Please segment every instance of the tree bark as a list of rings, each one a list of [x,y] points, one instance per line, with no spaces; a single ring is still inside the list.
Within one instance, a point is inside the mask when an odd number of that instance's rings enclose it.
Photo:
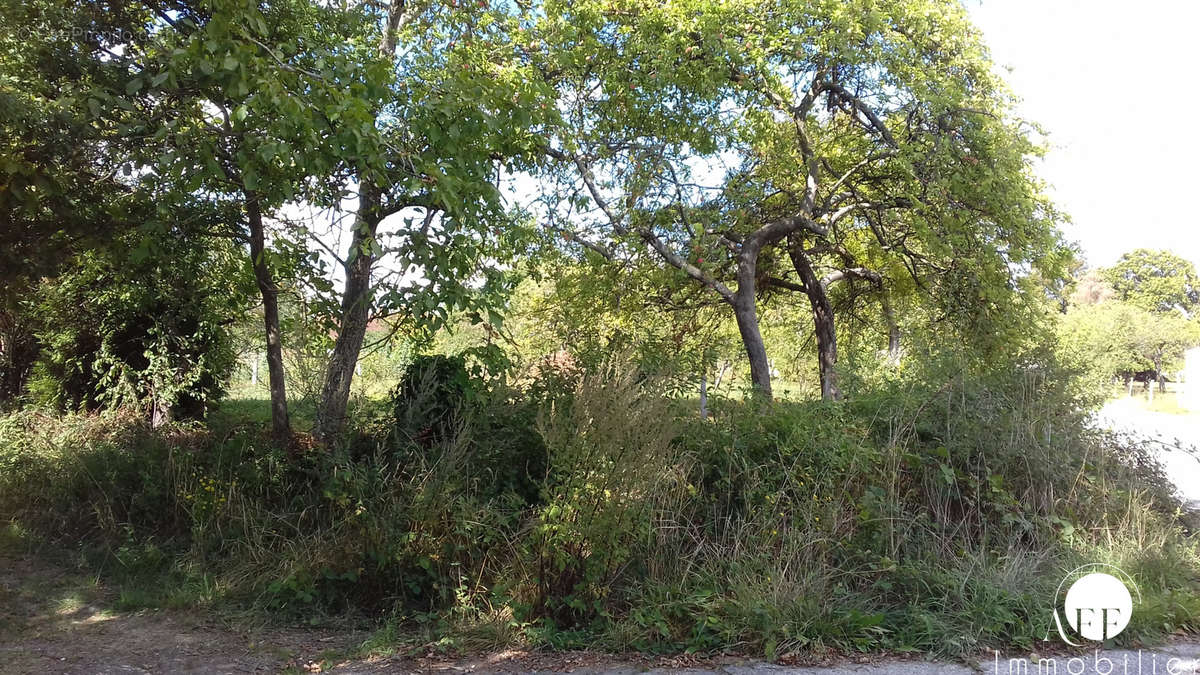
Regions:
[[[370,240],[374,238],[378,224],[373,215],[378,207],[378,193],[374,188],[364,191],[360,199],[360,212],[351,242],[350,255],[346,268],[346,284],[341,305],[342,316],[339,329],[327,368],[316,415],[316,435],[324,443],[331,443],[343,429],[353,376],[366,331],[372,299],[371,274],[376,257],[370,252]]]
[[[900,330],[886,290],[882,290],[880,298],[883,316],[888,329],[888,353],[887,361],[890,366],[895,367],[899,365],[901,356],[901,339]]]
[[[816,275],[799,239],[795,238],[788,248],[791,259],[809,300],[812,311],[817,345],[821,392],[823,400],[837,400],[842,397],[836,381],[837,344],[833,310],[828,298],[825,284]]]
[[[152,392],[150,399],[150,420],[151,428],[158,428],[172,421],[170,407],[158,396],[156,392]]]
[[[750,365],[752,386],[754,393],[769,400],[772,396],[772,389],[770,367],[756,312],[756,268],[760,244],[755,240],[748,239],[743,245],[738,257],[737,288],[732,304],[739,331]]]
[[[262,299],[266,342],[266,354],[271,404],[272,434],[277,440],[289,440],[291,432],[288,413],[278,309],[278,290],[273,281],[264,255],[265,247],[265,236],[262,214],[256,197],[249,191],[246,196],[246,205],[250,235],[250,250],[256,282]]]
[[[719,363],[719,367],[714,380],[713,389],[715,390],[719,389],[726,373],[731,365],[729,361],[722,359]]]

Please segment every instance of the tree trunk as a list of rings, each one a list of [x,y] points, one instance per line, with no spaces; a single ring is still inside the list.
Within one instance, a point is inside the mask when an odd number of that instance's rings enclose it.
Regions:
[[[734,307],[735,317],[748,359],[751,373],[751,382],[755,393],[768,399],[772,398],[771,377],[767,355],[758,322],[754,304],[737,303]]]
[[[707,374],[706,369],[702,369],[700,377],[700,386],[699,390],[700,404],[700,420],[707,420]]]
[[[806,254],[803,250],[801,243],[797,238],[789,248],[789,254],[810,302],[812,311],[817,345],[821,392],[823,400],[836,400],[842,397],[836,382],[837,343],[833,311],[824,284],[817,277]]]
[[[256,198],[252,193],[247,193],[246,205],[250,232],[250,249],[256,282],[263,302],[264,322],[266,337],[266,355],[271,403],[272,435],[278,440],[287,440],[291,433],[288,413],[278,309],[278,290],[273,281],[264,255],[265,247],[265,238],[262,214]]]
[[[748,240],[739,255],[737,274],[737,290],[732,304],[738,328],[750,365],[752,387],[754,394],[768,399],[772,399],[772,391],[770,367],[756,313],[756,270],[759,247]]]
[[[895,367],[899,365],[901,356],[901,339],[900,330],[895,318],[894,312],[887,294],[886,289],[881,296],[881,305],[884,319],[888,329],[888,342],[887,361],[890,366]]]
[[[156,393],[152,393],[150,400],[150,420],[151,428],[158,428],[170,422],[171,420],[171,413],[170,408]]]
[[[375,258],[370,249],[378,224],[374,216],[378,208],[378,191],[366,188],[360,198],[360,214],[357,219],[346,268],[346,283],[341,305],[342,316],[334,347],[327,368],[316,415],[316,435],[324,443],[331,443],[343,429],[353,376],[366,331],[372,299],[371,274]]]

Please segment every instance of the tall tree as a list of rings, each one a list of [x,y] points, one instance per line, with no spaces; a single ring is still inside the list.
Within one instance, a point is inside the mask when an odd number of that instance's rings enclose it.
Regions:
[[[1112,287],[1119,299],[1154,312],[1181,311],[1190,317],[1200,306],[1200,278],[1191,262],[1169,251],[1163,250],[1137,249],[1123,255],[1116,264],[1103,270],[1103,276]]]
[[[505,45],[516,24],[504,6],[492,10],[483,3],[392,2],[382,9],[374,2],[332,5],[304,0],[252,4],[236,0],[146,1],[128,22],[133,27],[118,45],[107,44],[87,61],[104,66],[112,77],[85,89],[73,103],[106,138],[109,165],[124,163],[155,189],[159,207],[167,213],[177,204],[201,199],[228,216],[224,232],[247,247],[263,304],[274,433],[281,438],[290,434],[277,301],[282,266],[298,267],[309,290],[340,309],[329,321],[337,336],[317,414],[317,434],[330,440],[342,426],[350,382],[370,313],[403,313],[415,325],[434,329],[453,309],[487,303],[501,276],[496,266],[518,238],[496,186],[504,161],[525,155],[535,139],[526,131],[534,119],[531,102],[542,100]],[[336,209],[352,195],[358,202],[340,278],[321,267],[323,242],[287,216],[299,206]],[[391,215],[405,223],[386,238],[380,225]],[[376,263],[389,257],[392,268],[376,277]],[[98,15],[113,10],[98,2]],[[44,4],[66,11],[64,2]]]
[[[379,224],[389,214],[384,211],[385,189],[389,187],[387,175],[379,176],[370,164],[364,163],[354,168],[358,194],[358,203],[348,251],[344,262],[345,282],[337,335],[327,368],[317,411],[316,430],[317,436],[329,442],[342,427],[354,371],[366,332],[372,304],[371,289],[373,267],[381,252],[377,239]],[[420,10],[420,6],[403,0],[391,0],[386,6],[377,43],[378,56],[382,62],[390,64],[394,58],[401,32]],[[375,129],[382,110],[382,101],[371,106],[371,128]],[[413,206],[429,206],[418,196],[397,204],[401,209]]]
[[[524,235],[509,214],[498,189],[501,173],[526,167],[540,140],[532,131],[548,113],[540,85],[512,50],[512,37],[521,31],[515,6],[470,2],[433,3],[393,0],[378,13],[370,13],[375,23],[374,56],[389,74],[389,95],[370,103],[368,128],[383,148],[379,163],[350,162],[351,188],[356,197],[349,247],[340,262],[346,280],[335,325],[337,336],[326,372],[316,418],[318,437],[331,442],[342,429],[355,367],[371,315],[401,313],[418,328],[433,329],[443,324],[454,310],[479,309],[498,300],[493,293],[504,277],[496,265],[512,253]],[[386,259],[394,270],[376,276],[377,266]],[[385,234],[384,221],[390,218],[400,226]],[[394,275],[395,268],[420,274]]]
[[[337,200],[342,154],[349,152],[375,157],[371,142],[353,129],[366,118],[367,101],[382,95],[384,72],[361,62],[344,44],[362,29],[364,19],[355,12],[326,8],[304,0],[257,6],[229,0],[210,0],[183,5],[149,3],[154,11],[152,38],[131,65],[126,93],[148,92],[124,126],[126,139],[141,141],[137,154],[161,184],[166,199],[189,200],[196,191],[234,213],[227,234],[246,246],[262,304],[273,433],[280,440],[290,435],[279,313],[279,284],[274,264],[278,257],[269,247],[269,223],[289,202],[331,203]]]
[[[1029,172],[1029,160],[1037,151],[1011,116],[1011,102],[959,3],[939,0],[881,3],[868,0],[817,6],[784,0],[779,2],[689,3],[686,13],[676,4],[585,2],[564,6],[548,1],[541,35],[556,47],[543,56],[542,71],[559,88],[564,120],[547,152],[571,178],[559,176],[563,201],[577,209],[581,195],[595,207],[590,213],[563,210],[557,226],[600,248],[643,247],[727,303],[737,320],[755,388],[770,396],[772,376],[757,317],[761,290],[771,284],[808,294],[818,343],[823,395],[835,398],[836,330],[827,288],[835,279],[862,279],[892,293],[921,290],[974,336],[1000,326],[1021,285],[1021,270],[1035,267],[1052,277],[1063,260],[1053,211]]]

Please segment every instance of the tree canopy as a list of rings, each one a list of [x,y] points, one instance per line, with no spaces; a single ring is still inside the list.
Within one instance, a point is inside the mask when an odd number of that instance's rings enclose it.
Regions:
[[[1184,258],[1165,250],[1137,249],[1123,255],[1117,263],[1103,271],[1103,276],[1120,299],[1152,312],[1182,311],[1185,315],[1192,316],[1200,305],[1200,279],[1193,264]]]
[[[537,44],[565,46],[534,56],[558,91],[557,107],[564,112],[546,151],[558,166],[557,197],[569,207],[551,214],[570,238],[611,259],[650,254],[702,286],[734,310],[757,387],[769,394],[770,379],[757,317],[760,294],[769,286],[808,294],[817,331],[824,394],[835,398],[836,335],[827,288],[837,281],[871,287],[886,314],[889,296],[920,292],[965,333],[978,337],[1010,330],[1023,279],[1032,271],[1055,278],[1070,255],[1060,244],[1055,213],[1028,166],[1038,151],[1012,114],[1012,102],[959,4],[953,2],[837,3],[817,8],[795,3],[666,4],[593,2],[554,6],[536,28]]]
[[[316,434],[329,441],[340,432],[367,326],[380,317],[427,335],[465,316],[502,332],[506,298],[520,277],[547,261],[560,260],[583,283],[638,289],[636,304],[613,304],[611,312],[669,313],[637,338],[707,360],[731,316],[756,390],[769,397],[776,361],[761,324],[788,316],[788,331],[811,336],[822,396],[839,398],[839,348],[869,329],[881,360],[895,367],[914,316],[984,351],[1018,340],[1046,309],[1042,296],[1072,259],[1057,230],[1058,214],[1033,175],[1030,163],[1040,152],[961,5],[951,0],[833,3],[598,0],[520,4],[391,2],[330,5],[303,0],[266,3],[214,0],[113,7],[99,0],[75,16],[57,0],[42,0],[6,15],[16,26],[65,19],[84,37],[35,40],[33,50],[6,41],[5,78],[30,87],[8,107],[4,202],[27,224],[16,256],[46,262],[49,239],[129,229],[135,257],[162,261],[174,255],[170,237],[226,238],[239,247],[257,285],[277,436],[290,434],[278,295],[295,288],[331,343],[316,413]],[[46,144],[30,144],[40,125],[58,130]],[[672,308],[687,307],[703,321],[683,320]],[[122,203],[152,204],[149,218]]]

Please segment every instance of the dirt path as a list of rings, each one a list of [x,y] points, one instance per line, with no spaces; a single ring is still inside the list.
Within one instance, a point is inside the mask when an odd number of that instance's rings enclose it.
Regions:
[[[0,673],[122,674],[127,673],[247,673],[304,670],[323,661],[332,666],[330,655],[350,649],[361,636],[303,630],[269,629],[234,629],[200,613],[157,610],[114,612],[114,595],[93,581],[29,556],[0,556]]]
[[[114,593],[85,578],[37,558],[0,554],[0,673],[103,675],[150,673],[206,674],[331,672],[346,675],[389,673],[570,673],[596,675],[672,674],[705,675],[1052,675],[1038,669],[1037,655],[1017,656],[1027,663],[1014,667],[1004,656],[969,664],[879,658],[875,656],[821,662],[815,656],[804,666],[767,664],[739,658],[658,657],[580,652],[557,653],[510,651],[454,657],[432,654],[361,659],[353,657],[365,634],[306,629],[248,628],[231,625],[201,611],[148,610],[128,612],[114,611]],[[1143,653],[1141,662],[1136,652],[1104,651],[1085,657],[1075,668],[1063,656],[1054,675],[1200,675],[1200,643],[1187,641]],[[1094,658],[1109,659],[1116,668],[1093,667]]]
[[[309,629],[251,628],[233,625],[201,610],[178,611],[164,610],[116,611],[116,594],[88,578],[32,555],[14,555],[0,551],[0,673],[107,675],[139,673],[223,674],[332,672],[347,675],[371,673],[554,672],[642,672],[657,667],[678,668],[701,663],[697,658],[662,659],[636,656],[624,657],[578,652],[549,654],[516,650],[451,658],[431,653],[419,657],[353,658],[366,634]],[[709,659],[707,666],[721,665]]]

